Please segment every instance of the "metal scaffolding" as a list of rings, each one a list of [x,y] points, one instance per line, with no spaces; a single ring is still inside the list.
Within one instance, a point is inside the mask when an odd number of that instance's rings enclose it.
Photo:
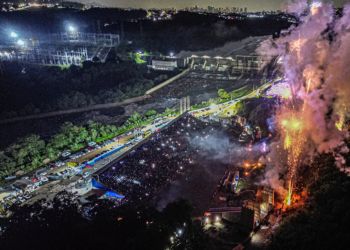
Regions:
[[[33,42],[29,43],[25,46],[15,46],[17,45],[3,46],[0,49],[0,61],[18,61],[26,63],[49,65],[67,66],[68,65],[80,65],[85,61],[93,60],[95,58],[100,61],[104,62],[112,48],[118,46],[120,42],[119,35],[115,34],[87,33],[76,32],[72,33],[63,33],[51,34]]]

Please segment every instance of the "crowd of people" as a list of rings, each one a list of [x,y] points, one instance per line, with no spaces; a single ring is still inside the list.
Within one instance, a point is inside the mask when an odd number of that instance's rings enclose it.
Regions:
[[[206,128],[207,124],[191,116],[187,115],[182,117],[165,129],[155,134],[148,140],[119,161],[114,164],[99,176],[102,183],[117,192],[125,196],[126,201],[138,202],[149,199],[162,187],[176,179],[180,175],[185,173],[188,168],[194,166],[194,157],[197,149],[190,144],[189,138]]]

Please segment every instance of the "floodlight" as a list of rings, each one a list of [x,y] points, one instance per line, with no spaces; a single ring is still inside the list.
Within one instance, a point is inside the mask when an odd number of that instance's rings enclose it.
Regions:
[[[76,27],[70,24],[70,26],[69,24],[67,28],[70,33],[72,33],[76,32]]]
[[[13,38],[17,38],[18,36],[18,34],[16,32],[12,31],[10,33],[10,37]]]

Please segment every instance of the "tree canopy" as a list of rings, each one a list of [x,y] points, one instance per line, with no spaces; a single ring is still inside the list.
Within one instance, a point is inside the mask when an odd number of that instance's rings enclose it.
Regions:
[[[322,155],[313,163],[312,170],[316,179],[309,187],[309,204],[304,208],[289,217],[280,227],[272,239],[269,249],[347,249],[350,243],[350,229],[349,225],[350,221],[350,177],[336,168],[333,155]]]

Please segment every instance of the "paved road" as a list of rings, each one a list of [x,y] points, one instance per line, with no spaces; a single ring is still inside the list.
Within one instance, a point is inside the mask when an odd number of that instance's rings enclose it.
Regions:
[[[130,98],[120,102],[116,102],[103,104],[99,104],[87,107],[65,110],[51,112],[31,115],[19,117],[0,120],[0,124],[7,124],[15,122],[28,120],[39,119],[57,116],[78,113],[86,112],[95,110],[106,109],[122,106],[137,102],[143,101],[151,97],[150,95],[142,95],[144,96],[133,97],[135,98]]]
[[[124,146],[122,149],[95,163],[92,168],[85,168],[82,173],[89,172],[91,175],[102,169],[111,162],[121,156],[147,138],[147,137],[140,141],[135,141],[127,146],[127,144],[133,139],[134,135],[125,133],[127,134],[119,136],[119,140],[111,143],[105,146],[90,152],[75,160],[73,160],[79,164],[85,161],[92,159],[102,152],[111,150],[119,146]],[[72,189],[76,182],[83,178],[80,176],[74,176],[70,178],[58,181],[52,181],[40,187],[33,193],[34,197],[25,203],[31,203],[44,198],[49,199],[54,197],[54,195],[61,191]],[[211,115],[215,115],[239,101],[245,99],[255,97],[272,84],[270,82],[264,84],[257,89],[242,97],[220,104],[215,105],[205,108],[189,112],[196,117],[203,117]],[[165,126],[173,121],[177,118],[176,116],[162,118],[160,122]],[[149,132],[150,136],[156,129],[155,124],[146,126],[143,130],[145,132]],[[54,172],[61,171],[67,167],[65,166],[54,170]]]
[[[123,148],[105,158],[95,162],[91,168],[87,168],[83,169],[79,175],[75,175],[67,179],[59,180],[55,181],[51,181],[40,187],[32,193],[33,197],[29,200],[22,204],[31,204],[41,199],[46,199],[48,200],[53,199],[56,194],[64,190],[68,191],[72,191],[77,181],[85,179],[81,176],[86,172],[89,172],[89,176],[102,169],[107,165],[133,148],[148,138],[149,137],[145,137],[141,140],[134,141],[134,135],[127,132],[126,134],[119,136],[117,141],[115,141],[105,146],[90,152],[87,154],[79,158],[74,160],[74,162],[81,163],[85,161],[94,159],[97,155],[103,151],[107,151],[112,150],[117,147],[124,146]],[[159,122],[165,126],[170,123],[178,117],[175,116],[161,118]],[[49,171],[48,175],[54,172],[60,172],[70,167],[65,166],[61,166],[63,167],[52,169],[54,170]],[[144,132],[157,130],[154,123],[153,125],[149,125],[144,128]],[[132,144],[127,144],[131,141],[133,141]]]

